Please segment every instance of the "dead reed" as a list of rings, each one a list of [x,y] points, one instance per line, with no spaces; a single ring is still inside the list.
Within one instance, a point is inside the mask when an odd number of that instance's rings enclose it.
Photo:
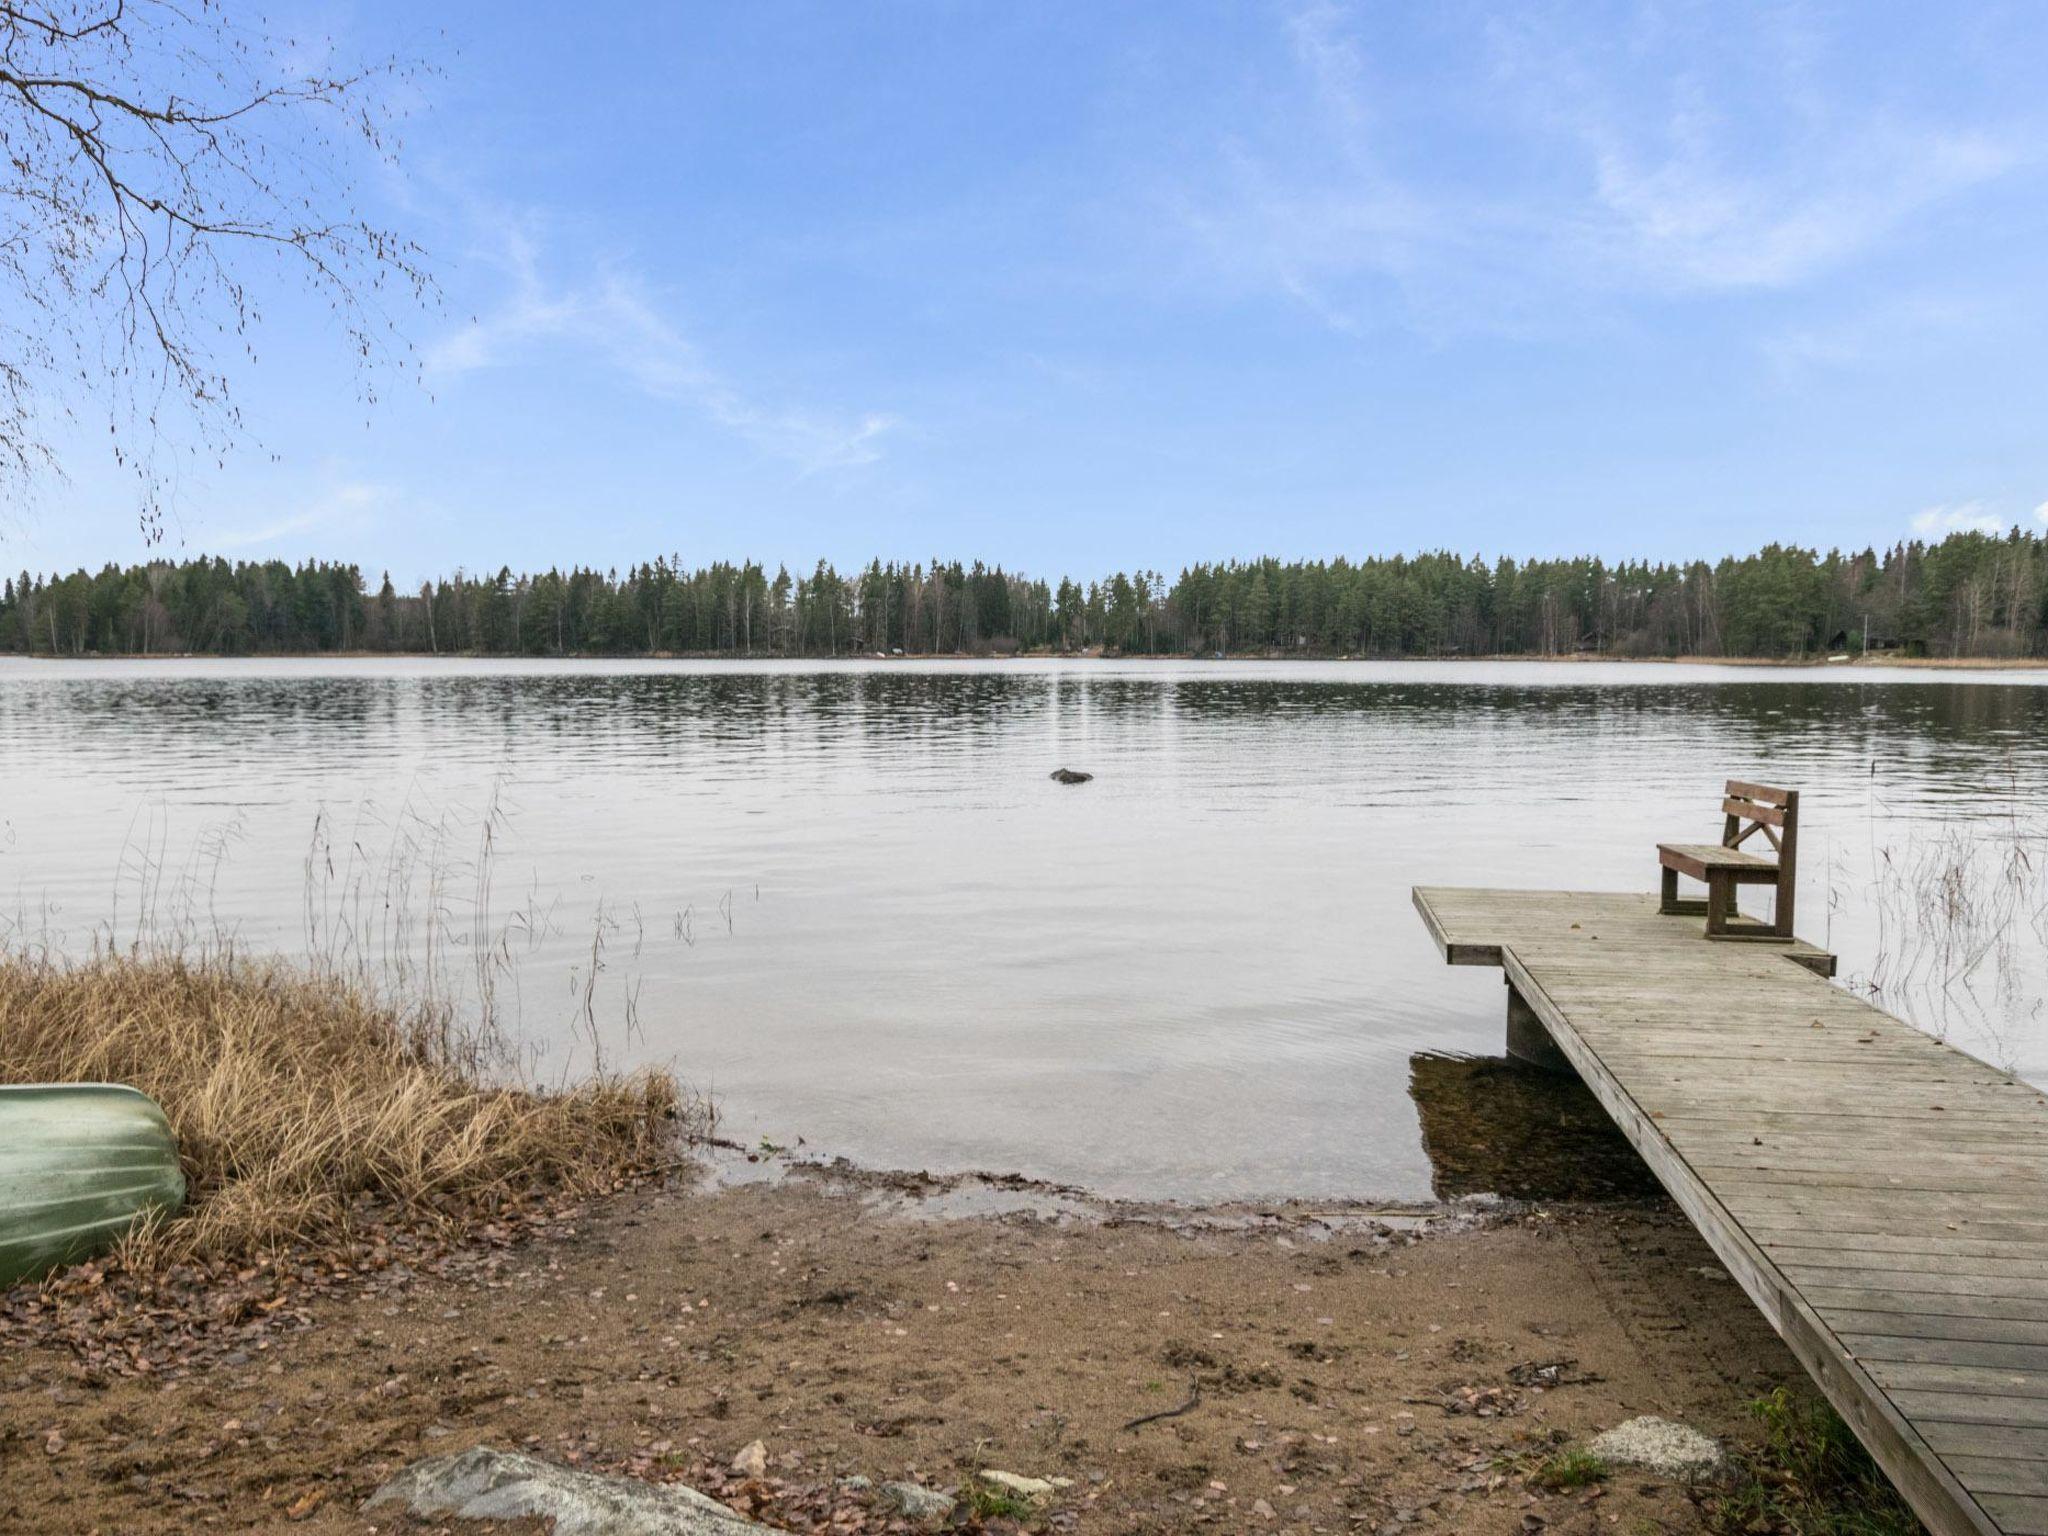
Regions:
[[[1875,922],[1874,943],[1867,969],[1850,978],[1851,984],[1943,1039],[1960,1032],[1970,1047],[2012,1071],[2015,1052],[2048,1015],[2048,880],[2048,817],[2022,792],[2017,771],[2007,765],[2000,812],[1970,820],[1911,826],[1901,844],[1872,847],[1872,874],[1865,899]]]
[[[0,1082],[112,1081],[132,1084],[158,1101],[177,1134],[190,1192],[185,1212],[131,1242],[127,1262],[163,1266],[190,1258],[230,1259],[299,1243],[342,1240],[366,1220],[461,1225],[533,1196],[590,1194],[660,1160],[688,1106],[668,1072],[597,1076],[550,1092],[500,1084],[485,1076],[473,1041],[434,1006],[401,1007],[338,974],[210,954],[137,950],[72,964],[52,958],[0,957]]]

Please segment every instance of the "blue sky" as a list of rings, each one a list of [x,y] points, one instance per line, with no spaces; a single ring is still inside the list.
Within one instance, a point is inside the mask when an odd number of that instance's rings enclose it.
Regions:
[[[368,416],[321,308],[274,300],[258,363],[237,376],[252,437],[226,466],[180,480],[171,551],[351,559],[404,580],[449,569],[752,556],[773,562],[947,555],[1075,574],[1267,553],[1298,557],[1449,547],[1472,553],[1716,554],[1776,539],[1863,545],[1956,526],[2048,526],[2048,14],[2038,6],[1166,3],[755,0],[660,6],[455,5],[424,35],[412,6],[369,1],[303,16],[364,54],[409,47],[439,61],[400,176],[377,175],[371,199],[433,249],[447,306],[413,324],[424,382],[392,382]],[[88,433],[57,484],[0,535],[6,566],[67,566],[140,555],[131,500]]]

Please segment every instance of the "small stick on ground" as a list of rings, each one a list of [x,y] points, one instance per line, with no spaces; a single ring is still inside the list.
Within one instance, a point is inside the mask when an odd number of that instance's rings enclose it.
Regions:
[[[1127,1432],[1134,1431],[1147,1424],[1185,1415],[1197,1407],[1201,1401],[1198,1384],[1191,1380],[1189,1397],[1186,1401],[1175,1407],[1134,1418],[1123,1425],[1122,1429]]]

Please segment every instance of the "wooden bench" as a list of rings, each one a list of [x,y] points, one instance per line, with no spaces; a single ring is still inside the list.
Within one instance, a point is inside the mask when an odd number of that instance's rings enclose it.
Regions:
[[[1799,792],[1738,781],[1727,781],[1723,803],[1724,831],[1719,844],[1658,844],[1661,873],[1661,912],[1668,914],[1705,914],[1707,937],[1721,939],[1760,938],[1787,940],[1793,937]],[[1771,885],[1776,891],[1773,921],[1766,923],[1741,917],[1736,890],[1743,885]],[[1679,899],[1677,881],[1680,874],[1706,883],[1708,895],[1704,901]],[[1743,848],[1743,844],[1760,831],[1772,848],[1769,854]]]

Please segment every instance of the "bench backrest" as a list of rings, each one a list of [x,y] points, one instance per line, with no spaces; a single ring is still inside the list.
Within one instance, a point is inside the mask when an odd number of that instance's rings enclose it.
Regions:
[[[1732,780],[1726,783],[1722,808],[1725,819],[1722,844],[1731,848],[1738,847],[1760,831],[1783,862],[1789,863],[1796,838],[1799,796],[1797,791]]]

